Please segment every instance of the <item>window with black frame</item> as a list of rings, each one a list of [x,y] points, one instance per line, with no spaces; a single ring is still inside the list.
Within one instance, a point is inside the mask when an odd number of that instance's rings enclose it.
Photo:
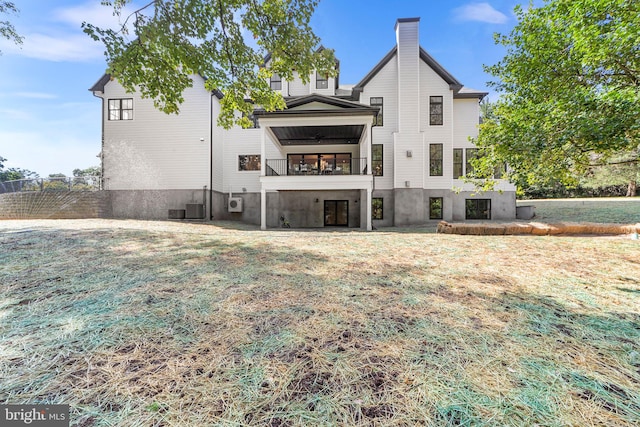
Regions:
[[[129,98],[124,99],[108,99],[108,121],[129,120],[133,120],[133,99]]]
[[[238,171],[261,171],[261,155],[238,155]]]
[[[430,166],[429,170],[430,172],[430,176],[443,176],[443,144],[430,144]]]
[[[443,197],[429,197],[429,219],[443,219]]]
[[[327,89],[328,87],[328,75],[326,74],[316,73],[316,89]]]
[[[373,126],[383,126],[383,98],[381,97],[370,97],[370,106],[379,108],[379,111],[377,115],[374,119]]]
[[[453,178],[458,179],[464,174],[463,169],[463,148],[454,148],[453,151]]]
[[[465,219],[491,219],[491,199],[465,199]]]
[[[271,77],[270,82],[270,88],[273,90],[281,90],[282,88],[282,81],[281,77],[277,74],[273,74]]]
[[[383,176],[383,144],[372,144],[372,159],[371,163],[372,169],[372,174],[375,176]]]
[[[430,100],[429,106],[430,116],[430,122],[429,120],[430,125],[443,125],[443,96],[430,96],[429,100]]]
[[[372,219],[375,220],[382,220],[383,218],[383,198],[381,198],[375,197],[377,198],[372,198]]]

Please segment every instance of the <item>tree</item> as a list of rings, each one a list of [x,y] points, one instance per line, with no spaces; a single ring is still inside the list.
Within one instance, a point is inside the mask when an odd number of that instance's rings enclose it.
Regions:
[[[73,169],[72,173],[74,177],[100,177],[101,175],[101,167],[99,166],[95,166],[84,169]]]
[[[496,165],[507,163],[509,168],[507,177],[519,186],[574,185],[594,165],[614,162],[623,153],[636,153],[625,162],[637,165],[640,125],[640,2],[632,0],[547,0],[542,7],[515,8],[518,23],[509,35],[496,35],[496,42],[507,47],[507,54],[499,63],[484,68],[499,80],[489,83],[502,94],[493,111],[494,117],[482,123],[478,139],[474,140],[482,155],[475,161],[474,176],[483,179],[486,186],[492,186],[491,176]]]
[[[631,197],[635,196],[637,192],[637,184],[640,179],[640,164],[636,161],[640,155],[638,151],[621,153],[617,156],[610,159],[608,163],[600,165],[593,166],[587,175],[582,181],[582,185],[586,187],[595,188],[608,186],[623,185],[627,186],[626,196]]]
[[[8,40],[12,41],[17,44],[21,44],[23,39],[16,31],[14,26],[7,19],[6,21],[0,20],[0,37],[4,38]],[[15,6],[13,2],[5,1],[0,1],[0,14],[7,14],[12,13],[17,14],[19,11]]]
[[[4,164],[7,159],[0,156],[0,182],[6,181],[10,181],[24,179],[34,179],[38,178],[38,174],[34,172],[27,170],[18,168],[14,168],[4,169]]]
[[[314,69],[335,76],[335,61],[332,50],[319,49],[319,40],[310,27],[309,22],[318,0],[153,0],[124,19],[122,26],[117,30],[99,28],[89,23],[83,23],[83,30],[96,41],[100,40],[105,46],[109,73],[131,92],[138,90],[143,97],[153,99],[155,106],[166,113],[177,113],[183,100],[183,91],[192,85],[191,75],[198,73],[206,78],[205,87],[209,90],[219,90],[223,95],[218,123],[228,129],[235,123],[248,127],[252,124],[247,117],[253,112],[253,103],[270,111],[284,108],[285,104],[281,94],[271,91],[268,78],[275,73],[285,80],[293,80],[294,72],[307,83]],[[132,0],[115,0],[102,2],[113,6],[116,14],[121,16],[124,6]],[[268,53],[270,60],[269,68],[265,67],[264,59]],[[241,111],[244,115],[236,115],[234,111]]]

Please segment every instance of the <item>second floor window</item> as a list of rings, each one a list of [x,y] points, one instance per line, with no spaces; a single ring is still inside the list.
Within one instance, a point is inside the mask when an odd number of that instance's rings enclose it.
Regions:
[[[430,176],[443,176],[443,144],[430,144]]]
[[[430,106],[429,104],[430,117],[429,121],[430,125],[443,125],[443,96],[430,96]]]
[[[133,100],[130,98],[126,99],[108,99],[108,120],[133,120]]]
[[[383,126],[383,98],[381,97],[371,97],[370,100],[370,106],[375,107],[379,107],[379,111],[377,116],[374,119],[373,126]]]
[[[454,148],[453,151],[453,179],[459,179],[463,174],[463,148]]]
[[[478,153],[478,149],[476,148],[467,148],[466,151],[466,156],[465,173],[467,176],[471,175],[473,171],[473,167],[471,163],[471,161],[477,157]]]
[[[316,89],[327,89],[328,87],[328,75],[324,74],[316,73]]]
[[[238,171],[261,171],[261,155],[238,155]]]
[[[375,176],[383,176],[383,144],[372,144],[372,159],[371,163],[372,169],[372,174]]]
[[[270,86],[272,90],[281,90],[282,88],[282,82],[281,77],[277,74],[273,74],[270,80]]]

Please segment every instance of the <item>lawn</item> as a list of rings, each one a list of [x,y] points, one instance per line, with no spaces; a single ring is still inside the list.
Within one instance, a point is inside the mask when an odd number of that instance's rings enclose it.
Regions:
[[[640,242],[626,237],[465,236],[426,233],[419,229],[332,232],[289,230],[260,231],[250,226],[113,220],[0,221],[0,403],[65,403],[71,406],[72,426],[226,426],[345,425],[364,426],[461,425],[630,426],[640,424]]]

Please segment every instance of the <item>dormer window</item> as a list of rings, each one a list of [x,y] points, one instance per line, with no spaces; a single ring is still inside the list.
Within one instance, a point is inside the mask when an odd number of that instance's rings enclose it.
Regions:
[[[282,88],[282,82],[281,77],[277,74],[273,74],[271,77],[270,82],[270,86],[272,90],[281,90]]]
[[[325,74],[316,73],[316,89],[327,89],[328,87],[328,76],[329,75]]]

